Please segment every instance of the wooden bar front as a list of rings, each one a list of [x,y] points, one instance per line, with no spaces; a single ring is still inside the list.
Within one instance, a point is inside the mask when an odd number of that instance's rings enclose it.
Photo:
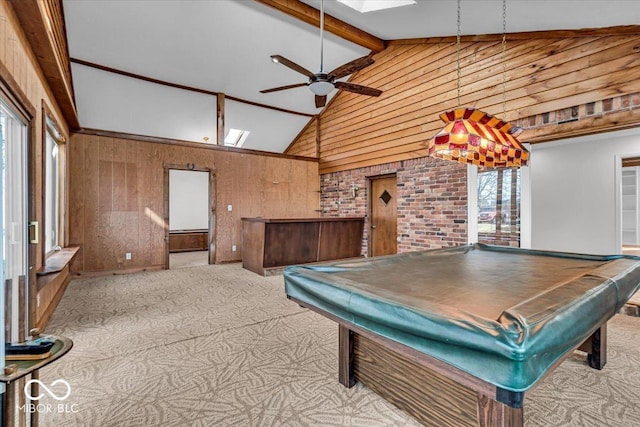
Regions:
[[[243,251],[242,255],[243,267],[261,275],[265,275],[269,269],[285,267],[291,265],[357,257],[361,255],[364,220],[363,216],[355,218],[310,218],[288,219],[243,218]]]

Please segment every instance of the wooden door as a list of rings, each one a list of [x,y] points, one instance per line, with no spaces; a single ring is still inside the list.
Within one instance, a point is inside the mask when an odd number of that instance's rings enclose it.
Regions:
[[[395,175],[388,177],[371,179],[371,188],[369,204],[370,210],[369,256],[375,256],[393,254],[397,253],[397,180]]]

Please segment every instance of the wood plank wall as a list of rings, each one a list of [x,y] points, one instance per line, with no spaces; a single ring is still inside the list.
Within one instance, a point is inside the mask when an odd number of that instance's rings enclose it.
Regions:
[[[320,115],[320,173],[328,173],[426,156],[425,144],[442,126],[438,114],[457,106],[456,57],[455,38],[438,40],[414,40],[390,42],[387,48],[374,56],[376,63],[352,77],[352,82],[378,88],[385,91],[378,99],[341,91]],[[615,28],[604,31],[545,32],[509,36],[506,49],[506,119],[512,121],[519,118],[640,91],[640,27],[624,27],[617,33]],[[476,107],[494,115],[503,116],[503,57],[500,37],[463,37],[460,54],[461,72],[461,105]],[[287,152],[308,154],[316,135],[309,130],[300,134]],[[546,138],[536,133],[537,141],[551,140],[557,126],[548,128]],[[630,118],[640,124],[639,110]],[[520,139],[527,142],[526,132]],[[612,122],[612,130],[620,124]],[[584,133],[590,132],[585,125]]]
[[[95,135],[77,133],[72,135],[70,143],[70,242],[81,246],[81,250],[71,267],[74,272],[128,271],[146,268],[158,268],[164,262],[164,205],[163,180],[164,164],[193,164],[197,167],[215,168],[217,185],[216,262],[240,261],[242,253],[242,232],[241,217],[319,217],[319,186],[318,163],[313,159],[304,160],[227,150],[223,148],[197,148],[192,146],[144,141],[131,137]],[[125,260],[125,252],[132,252],[132,260]],[[232,252],[232,245],[237,245],[237,251]],[[232,212],[227,210],[228,205],[232,205]]]
[[[12,8],[5,0],[0,0],[0,65],[10,76],[34,108],[35,117],[32,123],[31,146],[36,154],[35,177],[35,194],[31,196],[35,203],[36,218],[32,218],[43,223],[42,210],[42,173],[43,167],[41,155],[42,151],[42,130],[43,126],[42,107],[42,101],[46,104],[61,127],[60,132],[67,138],[69,131],[63,116],[53,96],[36,58]],[[36,250],[36,270],[43,266],[41,242]]]
[[[308,124],[302,130],[296,138],[295,142],[286,150],[285,150],[287,154],[311,157],[315,157],[318,155],[317,150],[317,118],[315,118],[310,120]]]

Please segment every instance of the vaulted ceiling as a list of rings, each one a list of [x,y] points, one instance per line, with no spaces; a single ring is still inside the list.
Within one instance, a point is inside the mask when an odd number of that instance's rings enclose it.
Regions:
[[[304,76],[270,60],[270,55],[279,54],[314,72],[319,70],[320,37],[318,28],[254,0],[173,1],[169,0],[63,0],[70,56],[75,59],[167,82],[225,94],[225,130],[233,128],[251,131],[243,147],[282,153],[311,117],[322,110],[315,108],[312,94],[304,87],[262,95],[259,90],[306,81]],[[102,70],[76,62],[71,65],[80,125],[85,127],[203,142],[205,137],[211,143],[216,137],[216,97],[209,94],[182,90]],[[635,0],[549,0],[525,1],[507,0],[507,32],[607,27],[640,23],[640,8]],[[456,0],[417,0],[417,5],[362,14],[333,0],[325,0],[326,13],[383,40],[456,35]],[[461,34],[502,33],[502,0],[462,0]],[[324,49],[324,71],[370,53],[370,49],[325,32]],[[263,104],[302,114],[267,109],[250,103]],[[318,9],[320,0],[302,0],[308,5]]]

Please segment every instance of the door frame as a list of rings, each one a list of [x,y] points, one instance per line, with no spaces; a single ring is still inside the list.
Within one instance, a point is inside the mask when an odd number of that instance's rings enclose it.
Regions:
[[[639,153],[619,154],[615,155],[615,164],[614,168],[615,174],[614,180],[615,184],[614,200],[615,206],[614,229],[615,229],[615,245],[619,253],[622,254],[623,247],[622,228],[622,217],[623,213],[622,206],[622,178],[623,160],[628,159],[640,158],[640,151]]]
[[[38,245],[42,242],[34,231],[38,228],[38,213],[36,207],[37,200],[36,195],[36,188],[37,184],[36,173],[39,164],[35,145],[37,141],[35,124],[37,112],[35,107],[5,67],[0,67],[0,94],[5,102],[12,110],[26,125],[26,157],[25,161],[26,189],[28,193],[25,198],[26,208],[24,220],[26,228],[25,232],[26,244],[26,268],[25,277],[27,281],[25,290],[28,294],[24,300],[27,306],[22,308],[24,320],[27,325],[27,330],[35,326],[35,313],[37,292],[36,279],[36,266]],[[3,331],[5,315],[3,309],[2,313]],[[25,331],[19,331],[20,339]],[[2,297],[2,303],[7,304]],[[44,265],[44,258],[41,263]]]
[[[198,166],[194,163],[178,164],[174,164],[164,163],[164,206],[165,246],[164,269],[169,269],[169,242],[170,224],[169,213],[170,201],[169,194],[170,170],[178,170],[200,172],[208,172],[209,176],[209,195],[208,238],[208,264],[216,264],[216,227],[217,223],[216,210],[216,168]]]
[[[367,205],[367,220],[364,226],[368,227],[367,234],[367,256],[371,258],[372,248],[372,237],[371,226],[373,209],[372,205],[373,201],[373,192],[372,194],[373,181],[383,179],[394,177],[396,178],[396,184],[397,182],[397,172],[378,175],[366,176],[367,184],[367,192],[368,196]],[[396,221],[397,219],[397,205],[396,207]],[[396,240],[397,238],[397,227],[396,229]],[[397,191],[397,185],[395,190]]]

